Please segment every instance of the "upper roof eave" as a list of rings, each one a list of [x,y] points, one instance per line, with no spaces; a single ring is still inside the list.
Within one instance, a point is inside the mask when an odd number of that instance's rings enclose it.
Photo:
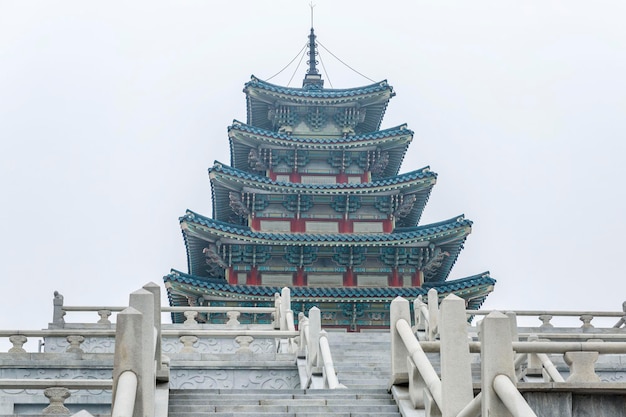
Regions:
[[[364,86],[344,89],[308,89],[288,87],[281,86],[264,81],[252,75],[250,81],[245,84],[243,91],[248,95],[254,95],[261,96],[266,95],[276,98],[283,98],[287,100],[305,104],[309,102],[314,103],[322,100],[336,102],[336,104],[349,102],[370,97],[383,97],[388,100],[395,95],[392,87],[388,84],[387,80]]]

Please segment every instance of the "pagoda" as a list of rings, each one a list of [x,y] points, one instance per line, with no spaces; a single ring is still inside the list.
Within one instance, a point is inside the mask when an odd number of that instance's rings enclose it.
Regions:
[[[317,67],[316,35],[311,28],[308,45],[308,69],[301,88],[277,86],[252,76],[244,88],[247,102],[247,123],[236,121],[227,129],[230,145],[230,165],[215,161],[209,172],[212,194],[212,217],[189,211],[179,219],[187,251],[188,273],[173,270],[164,279],[171,306],[271,306],[282,287],[290,287],[294,312],[307,311],[315,305],[321,309],[323,326],[345,328],[351,331],[372,328],[386,328],[389,324],[389,303],[397,296],[414,298],[435,287],[442,297],[452,293],[464,298],[469,309],[477,309],[496,284],[487,272],[455,280],[446,280],[471,230],[472,222],[462,215],[433,224],[417,225],[438,176],[427,167],[399,174],[401,164],[414,133],[404,125],[381,130],[380,126],[389,101],[395,94],[387,81],[349,89],[327,89]],[[240,323],[269,322],[272,318],[242,314]],[[184,319],[181,314],[174,313],[174,323]],[[205,321],[221,320],[216,313]]]

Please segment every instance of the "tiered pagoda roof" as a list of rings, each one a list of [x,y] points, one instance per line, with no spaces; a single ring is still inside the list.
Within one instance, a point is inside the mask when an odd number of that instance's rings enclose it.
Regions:
[[[231,153],[231,167],[242,170],[249,170],[249,158],[250,150],[260,148],[264,146],[279,149],[298,149],[308,151],[374,151],[383,147],[389,156],[388,165],[377,175],[382,178],[392,177],[398,174],[402,162],[409,145],[413,138],[413,132],[404,124],[396,127],[359,134],[335,136],[299,136],[263,129],[244,123],[235,120],[228,129]]]
[[[354,109],[363,112],[362,121],[357,122],[355,133],[366,133],[378,130],[389,101],[395,94],[392,87],[385,80],[368,86],[344,89],[311,89],[283,87],[266,82],[252,76],[250,81],[245,85],[244,91],[247,97],[247,104],[248,124],[257,127],[269,130],[274,130],[272,119],[267,116],[282,111],[280,106],[321,107],[332,110],[333,115],[339,115],[344,111]]]
[[[233,168],[215,161],[214,166],[208,170],[211,182],[213,203],[213,218],[222,221],[227,221],[232,217],[232,213],[230,192],[246,192],[253,189],[258,193],[270,194],[331,195],[342,195],[347,192],[353,195],[370,195],[374,201],[379,201],[384,196],[401,194],[406,195],[414,195],[416,199],[409,212],[396,223],[397,226],[408,226],[417,224],[429,197],[431,191],[436,181],[437,175],[427,167],[400,175],[378,179],[370,182],[362,183],[308,184],[274,181],[264,176],[253,174]]]
[[[397,296],[414,297],[425,294],[434,286],[442,296],[452,293],[465,298],[468,308],[478,308],[496,284],[487,272],[465,278],[447,280],[471,230],[472,222],[462,215],[437,223],[417,225],[438,176],[427,167],[400,174],[399,169],[414,134],[405,124],[379,131],[389,100],[396,94],[387,81],[346,89],[326,89],[316,66],[315,36],[312,28],[309,40],[309,68],[301,88],[279,86],[254,77],[246,84],[247,122],[234,121],[228,129],[230,145],[230,166],[216,161],[209,171],[212,195],[212,218],[189,210],[179,219],[187,251],[188,274],[173,270],[164,278],[171,305],[223,305],[234,301],[268,306],[282,286],[290,286],[296,310],[303,311],[318,303],[325,313],[324,325],[356,330],[388,326],[388,302]]]

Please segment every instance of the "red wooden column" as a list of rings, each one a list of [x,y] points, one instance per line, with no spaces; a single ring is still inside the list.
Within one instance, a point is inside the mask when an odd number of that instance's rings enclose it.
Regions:
[[[252,265],[247,277],[247,282],[245,282],[249,285],[259,285],[260,281],[258,275],[258,268],[256,265]]]
[[[355,286],[355,279],[352,267],[347,267],[345,274],[344,272],[343,284],[344,286],[353,287]]]
[[[305,275],[304,268],[298,266],[294,283],[295,286],[306,286],[306,277]]]
[[[422,286],[423,282],[423,272],[419,270],[418,270],[413,274],[412,279],[412,286],[418,287]]]
[[[392,270],[391,277],[389,282],[389,286],[394,287],[402,287],[402,282],[401,277],[396,267],[395,266]]]
[[[237,275],[232,266],[227,268],[226,272],[229,284],[234,285],[238,284],[237,283]]]

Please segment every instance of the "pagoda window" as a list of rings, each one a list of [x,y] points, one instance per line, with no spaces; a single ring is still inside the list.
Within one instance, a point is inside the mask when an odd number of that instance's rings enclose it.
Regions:
[[[261,281],[262,285],[271,286],[276,286],[280,287],[293,285],[293,275],[291,274],[261,273]]]
[[[388,284],[388,275],[369,275],[361,274],[363,275],[358,275],[357,280],[357,286],[362,287],[386,287]]]
[[[277,174],[276,177],[276,181],[281,182],[289,182],[290,180],[290,175],[288,174]]]
[[[260,232],[270,232],[287,233],[291,231],[291,222],[288,220],[260,220]]]
[[[301,175],[301,182],[305,184],[336,184],[337,180],[336,176],[313,175]]]
[[[236,273],[237,285],[246,285],[247,283],[247,272],[238,272]]]
[[[339,233],[339,226],[338,222],[312,221],[305,221],[305,229],[306,233]]]
[[[384,231],[383,226],[383,222],[368,222],[353,222],[353,233],[381,233]]]
[[[348,183],[353,184],[358,184],[362,182],[362,178],[361,175],[356,176],[354,175],[349,175],[348,178]]]
[[[406,274],[402,275],[402,286],[406,288],[408,287],[412,287],[413,285],[413,279],[412,275],[409,275]]]
[[[321,274],[309,273],[307,276],[308,287],[341,287],[343,284],[343,274]]]

